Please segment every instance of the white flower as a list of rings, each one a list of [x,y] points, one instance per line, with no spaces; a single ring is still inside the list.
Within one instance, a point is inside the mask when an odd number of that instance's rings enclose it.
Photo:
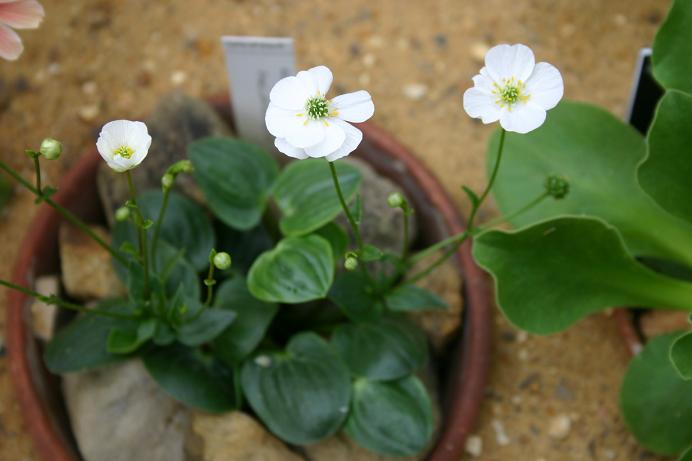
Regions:
[[[141,163],[147,155],[152,139],[148,133],[147,126],[143,123],[138,121],[120,120],[110,122],[103,126],[96,144],[99,153],[107,163],[109,167],[118,172],[123,172],[132,169]]]
[[[360,123],[370,118],[374,112],[374,105],[368,92],[363,90],[325,99],[333,79],[332,73],[326,66],[319,66],[279,80],[270,92],[270,101],[265,117],[265,121],[268,131],[276,137],[275,144],[278,150],[287,155],[299,159],[325,157],[329,162],[343,157],[355,150],[362,140],[362,132],[348,122]]]
[[[505,130],[520,133],[526,133],[535,129],[542,125],[546,117],[546,111],[555,107],[562,97],[564,88],[562,77],[557,68],[545,62],[536,63],[532,49],[520,44],[510,45],[504,44],[490,48],[485,57],[485,65],[473,79],[474,87],[469,89],[464,93],[463,104],[465,110],[472,118],[479,118],[486,124],[499,120],[501,125]]]

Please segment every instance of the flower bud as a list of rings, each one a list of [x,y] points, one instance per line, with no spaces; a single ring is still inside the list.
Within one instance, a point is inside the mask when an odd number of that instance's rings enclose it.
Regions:
[[[213,256],[213,263],[216,268],[220,270],[225,270],[231,267],[232,262],[231,257],[228,253],[224,252],[219,252]]]
[[[556,175],[551,175],[546,178],[544,185],[546,193],[556,199],[562,199],[568,194],[569,190],[569,184],[567,180],[563,177]]]
[[[351,271],[355,270],[358,266],[358,260],[357,258],[352,256],[348,256],[345,260],[344,262],[344,266],[346,270]]]
[[[175,175],[182,173],[191,173],[193,170],[192,162],[189,160],[181,160],[171,165],[166,172]]]
[[[130,216],[130,210],[128,207],[124,206],[119,208],[118,208],[115,213],[115,220],[119,222],[126,221]]]
[[[393,192],[395,193],[392,193],[388,196],[387,201],[388,205],[392,208],[399,208],[403,206],[405,202],[405,200],[403,196],[398,192]]]
[[[45,138],[42,142],[39,150],[40,154],[44,156],[48,160],[53,160],[59,158],[61,154],[62,150],[62,144],[58,141],[54,139],[50,138]]]
[[[165,189],[169,189],[173,186],[175,179],[173,175],[169,173],[167,173],[162,176],[161,183],[163,188]]]

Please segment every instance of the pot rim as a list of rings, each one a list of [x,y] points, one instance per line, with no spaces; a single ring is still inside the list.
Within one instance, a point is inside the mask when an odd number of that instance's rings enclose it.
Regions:
[[[453,369],[448,378],[447,415],[435,444],[428,456],[428,461],[457,461],[464,451],[466,439],[473,429],[481,408],[491,360],[491,290],[487,276],[471,257],[471,241],[467,240],[456,254],[459,276],[463,277],[464,320],[461,327],[460,338],[455,345]],[[28,296],[15,291],[9,291],[7,299],[6,328],[9,369],[28,432],[40,457],[48,461],[77,461],[80,457],[72,450],[71,445],[55,428],[55,421],[41,393],[40,385],[32,379],[35,366],[30,359],[30,350],[37,346],[25,320]],[[405,166],[413,179],[439,213],[450,235],[464,230],[464,222],[451,198],[431,172],[405,147],[384,130],[371,123],[366,122],[358,125],[369,143],[386,152]],[[31,277],[35,254],[47,251],[43,237],[46,229],[57,228],[61,219],[53,209],[43,203],[37,212],[21,245],[11,276],[13,283],[25,285]],[[85,152],[61,180],[59,190],[54,197],[55,202],[65,205],[79,199],[80,190],[69,185],[94,170],[101,159],[93,146]],[[228,93],[207,99],[214,108],[230,107]]]

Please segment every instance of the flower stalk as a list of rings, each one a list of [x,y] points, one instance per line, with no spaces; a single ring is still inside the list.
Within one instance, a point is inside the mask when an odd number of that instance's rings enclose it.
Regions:
[[[131,173],[128,169],[126,173],[130,195],[130,201],[135,212],[135,226],[137,227],[139,238],[139,247],[140,257],[143,265],[144,273],[144,290],[145,298],[147,298],[150,292],[149,277],[149,255],[146,229],[144,218],[137,204],[137,194]]]

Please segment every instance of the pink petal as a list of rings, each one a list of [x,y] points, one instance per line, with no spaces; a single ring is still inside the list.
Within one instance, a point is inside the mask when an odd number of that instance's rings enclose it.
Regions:
[[[45,14],[43,6],[36,0],[22,0],[6,2],[0,1],[0,22],[16,29],[33,29],[38,27]]]
[[[20,37],[10,28],[0,23],[0,57],[7,60],[16,60],[21,54],[23,50],[23,46]]]

